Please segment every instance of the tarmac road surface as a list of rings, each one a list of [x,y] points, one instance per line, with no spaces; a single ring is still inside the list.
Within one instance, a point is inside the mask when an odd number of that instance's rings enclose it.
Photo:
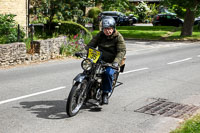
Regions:
[[[167,117],[160,115],[151,115],[134,111],[159,99],[166,99],[171,102],[176,103],[180,103],[186,105],[191,105],[200,106],[200,46],[198,42],[151,42],[127,40],[127,56],[125,72],[121,74],[118,81],[124,83],[115,89],[108,106],[103,106],[101,109],[97,108],[83,108],[76,117],[69,118],[65,111],[67,97],[72,85],[72,80],[78,73],[82,72],[80,65],[81,60],[76,60],[72,59],[68,60],[51,61],[39,64],[34,64],[27,66],[22,66],[6,69],[0,69],[0,129],[0,133],[80,133],[167,133],[178,126],[179,122],[184,120],[180,118]]]

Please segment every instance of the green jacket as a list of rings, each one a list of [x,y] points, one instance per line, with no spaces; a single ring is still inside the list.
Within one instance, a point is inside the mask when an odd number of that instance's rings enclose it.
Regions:
[[[126,47],[125,42],[122,35],[117,31],[112,35],[108,37],[102,32],[104,31],[100,31],[90,42],[88,45],[89,47],[93,47],[94,48],[98,47],[98,51],[99,49],[102,53],[102,60],[103,60],[108,63],[111,63],[116,62],[120,65],[122,60],[124,57],[126,53]]]

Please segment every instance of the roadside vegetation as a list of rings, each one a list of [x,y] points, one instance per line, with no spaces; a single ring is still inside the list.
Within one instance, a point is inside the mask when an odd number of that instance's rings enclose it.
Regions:
[[[25,34],[19,26],[18,28],[18,26],[14,19],[15,15],[11,14],[5,14],[7,15],[0,14],[0,44],[11,43],[19,41],[23,41],[23,37],[24,39]],[[20,31],[20,35],[19,33]]]
[[[165,26],[119,26],[121,27],[117,27],[117,30],[125,37],[123,38],[130,39],[147,40],[159,40],[176,41],[196,41],[200,40],[200,32],[197,28],[197,26],[194,27],[193,35],[191,36],[180,36],[181,32],[181,27]],[[97,34],[99,32],[98,30],[94,30],[92,33],[93,36]]]
[[[197,26],[194,26],[193,33],[191,36],[180,36],[181,32],[181,29],[177,30],[178,31],[173,32],[173,34],[169,36],[167,40],[185,40],[196,41],[200,41],[200,28],[199,30]]]
[[[181,124],[176,130],[169,132],[172,133],[200,133],[200,114],[198,114],[196,115],[182,123]]]

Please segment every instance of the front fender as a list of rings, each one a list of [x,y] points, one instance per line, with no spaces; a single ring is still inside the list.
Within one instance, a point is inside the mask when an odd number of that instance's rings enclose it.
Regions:
[[[86,74],[80,73],[73,79],[74,83],[77,82],[81,83],[86,77]]]

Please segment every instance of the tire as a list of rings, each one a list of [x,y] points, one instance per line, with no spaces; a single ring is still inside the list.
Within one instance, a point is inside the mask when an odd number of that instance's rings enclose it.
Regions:
[[[78,113],[82,106],[86,98],[86,95],[87,81],[85,80],[84,79],[82,83],[78,82],[74,84],[69,94],[66,107],[66,111],[68,115],[69,116],[71,117],[76,115]]]

